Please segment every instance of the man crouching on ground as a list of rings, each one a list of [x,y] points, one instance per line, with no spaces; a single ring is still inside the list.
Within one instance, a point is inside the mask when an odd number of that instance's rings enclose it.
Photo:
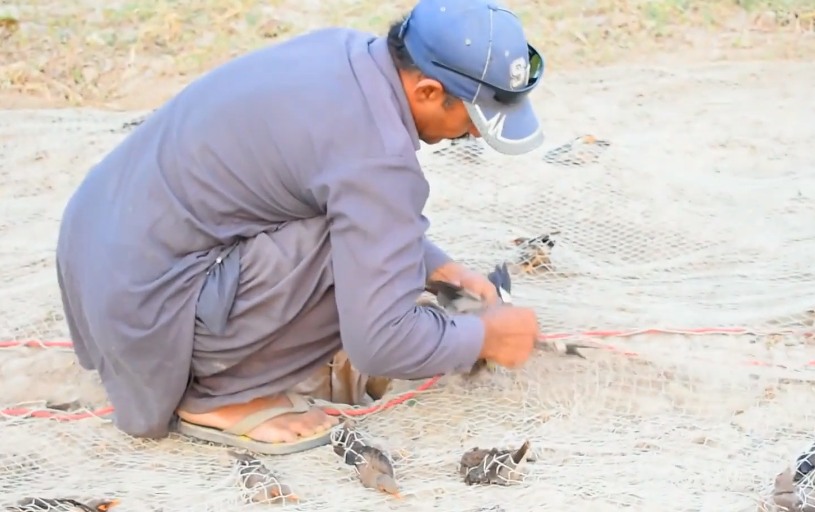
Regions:
[[[415,379],[468,370],[479,357],[515,368],[528,360],[539,330],[531,309],[497,306],[484,315],[448,317],[415,303],[428,279],[455,282],[494,303],[497,293],[485,277],[456,263],[424,235],[430,223],[422,214],[430,190],[416,157],[421,140],[430,144],[471,134],[504,154],[521,154],[541,146],[543,136],[527,96],[540,80],[544,61],[525,39],[519,18],[492,0],[421,0],[406,19],[394,25],[385,39],[349,29],[324,29],[245,55],[202,76],[159,109],[91,170],[65,207],[57,248],[57,271],[67,323],[81,366],[98,371],[114,410],[114,423],[125,432],[138,437],[165,437],[177,416],[177,430],[188,436],[269,454],[291,453],[326,444],[335,421],[306,398],[331,398],[301,391],[304,383],[327,366],[342,348],[359,373],[390,378]]]

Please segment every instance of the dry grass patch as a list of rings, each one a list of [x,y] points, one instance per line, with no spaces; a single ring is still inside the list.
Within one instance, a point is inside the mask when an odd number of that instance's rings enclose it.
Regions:
[[[28,106],[33,98],[38,104],[99,106],[115,108],[152,108],[196,75],[229,58],[315,28],[331,25],[344,25],[381,33],[391,21],[410,9],[412,1],[373,2],[368,0],[272,0],[262,3],[246,0],[187,0],[183,2],[156,0],[55,2],[48,0],[28,0],[18,3],[0,0],[0,103],[4,106]],[[815,50],[815,0],[514,0],[508,2],[524,20],[532,40],[545,52],[550,70],[637,60],[661,55],[706,60],[741,58],[806,58]]]

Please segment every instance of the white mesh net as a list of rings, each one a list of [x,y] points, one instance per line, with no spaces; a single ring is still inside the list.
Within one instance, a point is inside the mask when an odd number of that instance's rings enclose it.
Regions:
[[[519,372],[502,371],[470,381],[451,375],[404,399],[416,383],[399,383],[384,401],[401,397],[400,402],[357,420],[361,429],[378,438],[393,456],[403,501],[361,487],[353,470],[327,446],[302,455],[262,459],[301,498],[295,510],[408,510],[513,511],[560,507],[578,510],[753,511],[772,492],[775,476],[812,444],[815,416],[812,332],[815,280],[811,259],[815,251],[815,122],[815,106],[811,94],[815,66],[761,63],[674,70],[612,69],[549,79],[537,98],[547,129],[547,148],[533,155],[509,159],[464,143],[421,150],[431,184],[431,236],[456,257],[484,271],[524,250],[511,241],[551,233],[554,245],[531,273],[515,268],[514,302],[537,308],[544,332],[554,337],[596,337],[613,349],[587,352],[588,361],[541,354]],[[67,342],[53,268],[53,253],[61,207],[88,167],[124,135],[119,127],[139,114],[56,111],[7,111],[0,116],[2,296],[0,339],[8,349],[0,351],[0,408],[0,497],[10,502],[28,496],[121,499],[120,510],[237,510],[247,506],[225,449],[171,437],[160,442],[129,439],[104,419],[83,416],[72,409],[105,412],[106,400],[95,376],[77,368],[69,349],[10,347],[27,341]],[[465,486],[457,468],[462,454],[473,447],[516,447],[529,439],[535,461],[525,465],[526,480],[507,487]],[[543,153],[586,133],[611,144],[582,167],[546,163]],[[71,411],[41,414],[47,402]]]

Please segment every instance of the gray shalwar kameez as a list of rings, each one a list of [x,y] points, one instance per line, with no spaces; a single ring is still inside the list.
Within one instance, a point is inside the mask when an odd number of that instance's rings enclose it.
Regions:
[[[58,278],[69,329],[81,366],[98,371],[115,410],[114,423],[123,431],[139,437],[165,437],[178,404],[194,414],[286,391],[326,363],[342,347],[358,371],[384,377],[413,379],[468,369],[480,353],[484,335],[482,323],[473,316],[445,318],[431,309],[415,305],[429,273],[450,259],[424,236],[429,223],[422,213],[430,189],[417,161],[418,138],[409,107],[384,39],[352,30],[326,29],[248,54],[205,74],[157,111],[91,170],[65,208],[57,249]]]

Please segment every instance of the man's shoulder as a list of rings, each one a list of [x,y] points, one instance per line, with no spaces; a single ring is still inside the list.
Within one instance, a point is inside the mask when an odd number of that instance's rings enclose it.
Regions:
[[[301,103],[301,107],[309,111],[308,117],[314,130],[326,129],[317,138],[333,149],[325,157],[345,162],[350,158],[415,157],[416,150],[406,123],[412,122],[399,99],[401,82],[382,38],[368,32],[343,28],[324,28],[291,39],[292,49],[302,56],[307,69],[296,70],[298,92],[310,95],[309,101]]]
[[[286,52],[303,52],[314,59],[313,63],[322,66],[330,65],[331,61],[325,59],[328,55],[340,53],[352,53],[356,49],[366,44],[377,37],[373,34],[355,29],[336,27],[329,27],[314,30],[294,37],[284,42],[272,46],[273,51],[281,53]]]
[[[415,147],[406,123],[410,122],[397,97],[401,83],[382,38],[359,30],[343,28],[322,28],[260,50],[232,62],[213,72],[205,81],[218,82],[218,91],[228,90],[235,96],[236,83],[241,84],[239,100],[253,113],[261,112],[263,120],[274,119],[273,123],[258,121],[271,139],[281,141],[275,145],[280,151],[298,155],[288,159],[293,161],[308,160],[311,167],[328,168],[370,158],[400,157],[409,161],[415,158]]]

